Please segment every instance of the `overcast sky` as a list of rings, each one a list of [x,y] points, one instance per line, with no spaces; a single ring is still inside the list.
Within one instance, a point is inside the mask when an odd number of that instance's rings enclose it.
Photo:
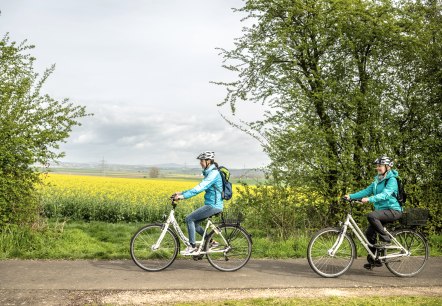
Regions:
[[[72,162],[100,162],[103,158],[108,163],[133,164],[185,163],[196,164],[195,156],[203,150],[212,150],[216,152],[218,161],[233,168],[258,167],[267,164],[268,160],[257,141],[246,134],[228,125],[221,117],[220,113],[228,115],[229,109],[215,106],[226,96],[226,88],[208,83],[212,81],[231,81],[235,76],[221,67],[222,59],[215,47],[232,49],[234,38],[241,36],[241,14],[232,12],[231,7],[241,7],[243,1],[237,0],[68,0],[0,0],[0,33],[9,32],[12,41],[26,40],[37,47],[31,53],[38,59],[34,67],[40,72],[55,63],[57,68],[45,85],[44,90],[56,99],[68,98],[76,104],[85,105],[94,116],[83,119],[81,127],[76,127],[67,142],[62,147],[67,156],[61,161]],[[239,108],[239,117],[247,119],[259,116],[260,109],[252,105],[245,105]]]

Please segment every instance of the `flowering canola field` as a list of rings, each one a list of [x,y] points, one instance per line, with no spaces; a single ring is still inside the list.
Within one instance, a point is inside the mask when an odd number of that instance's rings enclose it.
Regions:
[[[43,212],[47,217],[89,221],[93,220],[113,222],[125,221],[132,222],[140,222],[155,221],[161,218],[164,212],[170,210],[170,202],[169,197],[172,193],[189,189],[197,185],[199,181],[191,181],[160,179],[115,178],[107,177],[72,175],[50,174],[44,177],[45,184],[41,189],[43,204]],[[203,193],[195,197],[181,202],[177,210],[177,217],[187,214],[196,207],[203,205]]]

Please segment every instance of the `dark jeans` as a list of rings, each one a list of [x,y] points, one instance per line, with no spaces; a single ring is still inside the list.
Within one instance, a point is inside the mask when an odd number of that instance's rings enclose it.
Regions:
[[[381,240],[389,242],[390,238],[384,230],[384,224],[398,220],[402,216],[402,212],[395,210],[388,209],[390,210],[382,210],[374,211],[368,214],[367,218],[370,224],[366,231],[366,236],[369,242],[373,244],[376,243],[376,234],[379,234],[380,241]]]
[[[200,226],[200,222],[215,214],[216,214],[222,211],[222,209],[215,208],[209,205],[204,205],[194,211],[185,218],[185,220],[187,224],[189,239],[189,241],[192,245],[195,244],[195,231],[202,235],[204,234],[204,229]]]

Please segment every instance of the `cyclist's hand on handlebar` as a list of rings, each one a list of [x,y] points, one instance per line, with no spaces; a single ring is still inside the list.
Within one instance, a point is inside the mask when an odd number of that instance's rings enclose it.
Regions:
[[[184,199],[183,195],[179,192],[174,193],[171,197],[171,200],[172,198],[175,202],[176,201]]]
[[[343,201],[356,203],[360,204],[369,202],[368,201],[368,198],[363,198],[362,200],[350,199],[350,197],[347,193],[347,195],[344,195],[342,198]]]

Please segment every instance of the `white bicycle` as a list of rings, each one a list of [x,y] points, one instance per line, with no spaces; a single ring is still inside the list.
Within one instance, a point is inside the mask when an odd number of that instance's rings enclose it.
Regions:
[[[326,228],[319,231],[313,236],[308,246],[307,252],[307,256],[310,267],[318,274],[324,277],[336,277],[341,275],[348,270],[357,256],[355,244],[353,238],[347,234],[347,230],[350,228],[356,237],[368,252],[367,260],[371,263],[379,262],[385,264],[389,271],[397,276],[404,277],[409,277],[418,274],[424,267],[429,255],[429,249],[428,244],[424,236],[412,228],[403,228],[390,233],[385,229],[391,239],[391,245],[375,249],[373,253],[370,248],[375,248],[367,239],[352,217],[352,203],[362,203],[354,200],[349,200],[350,204],[348,213],[345,221],[340,228]],[[408,226],[417,226],[425,224],[428,215],[421,214],[422,217],[407,223]]]
[[[221,216],[222,222],[218,225],[212,222],[211,217],[208,217],[202,240],[196,242],[198,248],[196,252],[191,255],[194,260],[201,260],[205,255],[210,264],[217,269],[221,271],[235,271],[241,268],[247,263],[251,256],[252,248],[252,241],[251,236],[247,232],[239,223],[239,221],[233,222],[225,221],[223,213],[219,213],[213,216]],[[136,265],[147,271],[160,271],[166,268],[172,264],[176,258],[180,249],[180,240],[186,247],[190,245],[189,240],[183,233],[174,215],[177,203],[172,200],[172,208],[167,219],[164,223],[156,223],[147,225],[139,229],[134,235],[131,240],[130,249],[131,256]],[[211,243],[214,239],[217,243],[216,247]]]

